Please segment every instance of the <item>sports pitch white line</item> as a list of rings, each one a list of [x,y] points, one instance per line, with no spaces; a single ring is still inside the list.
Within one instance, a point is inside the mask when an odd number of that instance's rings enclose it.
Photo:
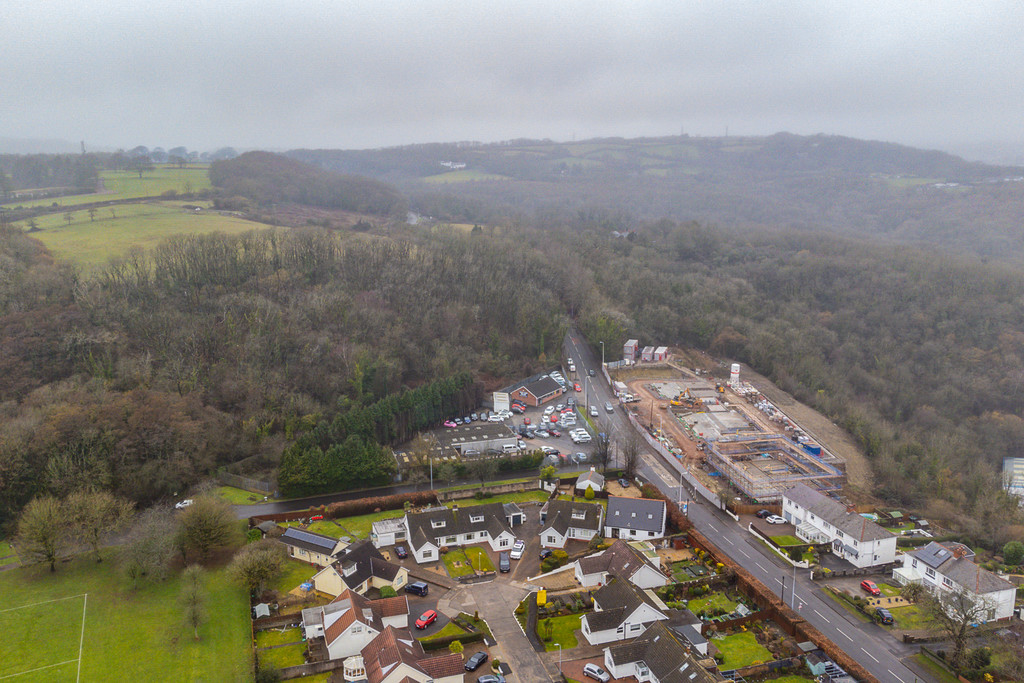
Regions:
[[[80,642],[76,679],[76,683],[80,682],[82,651],[84,643],[84,634],[87,600],[88,594],[86,593],[83,600],[83,611]]]
[[[87,593],[84,593],[71,596],[38,602],[0,610],[1,613],[47,604],[87,596]]]
[[[82,594],[38,602],[11,608],[0,610],[1,613],[78,598],[83,597],[83,611],[80,638],[79,654],[76,659],[72,659],[57,663],[38,667],[34,669],[1,676],[0,680],[10,679],[16,677],[72,663],[77,663],[76,683],[80,680],[82,651],[84,644],[84,633],[86,614],[87,601],[88,593]]]
[[[3,676],[0,676],[0,680],[7,679],[55,667],[64,665],[70,663],[76,662],[75,658],[62,662],[40,667],[34,669],[16,673]]]

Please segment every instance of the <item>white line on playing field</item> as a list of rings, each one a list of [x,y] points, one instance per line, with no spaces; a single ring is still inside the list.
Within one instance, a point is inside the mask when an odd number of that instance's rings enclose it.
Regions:
[[[22,609],[50,603],[73,599],[86,596],[87,594],[83,593],[77,595],[38,602],[20,606],[0,610],[0,613]]]
[[[82,628],[81,626],[80,644],[76,679],[76,683],[80,680],[81,662],[83,645],[84,643],[84,631],[86,615],[87,594],[84,594],[83,605]]]
[[[30,670],[7,675],[0,677],[0,680],[11,678],[55,667],[64,665],[70,663],[77,661],[72,659],[67,661],[40,667]]]

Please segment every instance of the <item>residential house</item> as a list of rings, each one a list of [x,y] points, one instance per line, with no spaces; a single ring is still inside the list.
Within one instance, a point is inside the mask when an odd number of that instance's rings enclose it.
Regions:
[[[524,515],[519,507],[514,504],[489,503],[461,508],[436,507],[421,511],[407,513],[405,519],[407,536],[412,554],[418,563],[439,560],[441,547],[454,547],[486,542],[493,551],[510,550],[516,539],[512,527],[522,523]]]
[[[568,540],[578,540],[588,542],[600,533],[604,507],[597,503],[580,502],[561,500],[552,500],[545,504],[540,513],[541,528],[540,535],[542,548],[564,548]]]
[[[664,537],[667,511],[665,501],[656,499],[609,497],[607,513],[604,524],[604,536],[610,538],[620,538],[634,540],[646,540]]]
[[[716,671],[710,671],[699,664],[683,640],[663,623],[655,622],[641,635],[633,641],[614,645],[604,649],[604,666],[615,680],[631,676],[642,682],[651,681],[655,683],[713,683],[726,680]]]
[[[367,683],[462,683],[465,673],[463,655],[440,650],[443,654],[427,655],[420,644],[407,629],[398,629],[389,626],[365,646],[361,653],[362,666]]]
[[[650,589],[643,589],[620,577],[616,577],[593,593],[594,611],[586,614],[581,618],[581,632],[590,644],[595,645],[621,640],[634,638],[639,635],[654,621],[668,620],[667,608]]]
[[[318,637],[324,638],[330,659],[340,659],[360,653],[367,644],[387,627],[408,628],[409,605],[405,595],[377,600],[370,600],[348,589],[328,604],[302,610],[302,623],[307,642]]]
[[[659,570],[657,555],[650,557],[620,538],[613,542],[610,547],[595,554],[578,559],[575,563],[575,578],[584,587],[600,586],[607,582],[612,575],[618,576],[641,588],[653,588],[668,584],[670,579]]]
[[[953,542],[933,542],[926,546],[906,552],[903,557],[903,565],[893,570],[893,578],[902,585],[909,583],[919,583],[933,590],[942,591],[956,591],[961,589],[970,594],[975,600],[984,602],[987,611],[985,621],[1001,620],[1012,616],[1016,592],[1014,585],[974,563],[974,551],[962,544]]]
[[[406,534],[405,519],[404,516],[394,518],[379,520],[372,523],[371,528],[370,540],[376,548],[390,546],[406,541]]]
[[[278,539],[286,545],[289,556],[300,561],[312,563],[320,567],[325,567],[333,562],[335,555],[347,547],[348,543],[328,536],[307,531],[292,527],[287,529]]]
[[[591,489],[596,493],[604,490],[605,483],[605,479],[603,475],[596,472],[596,468],[592,466],[589,471],[585,472],[579,476],[575,484],[575,490],[577,495],[585,495],[586,489]]]
[[[896,556],[896,535],[888,531],[839,502],[803,484],[798,484],[782,493],[782,516],[796,528],[796,535],[809,543],[829,543],[834,555],[845,559],[858,568],[862,568],[893,563]]]
[[[331,563],[313,577],[313,582],[316,590],[331,595],[340,595],[347,589],[362,595],[370,588],[393,587],[398,593],[403,590],[408,581],[408,573],[407,569],[384,559],[383,555],[377,550],[369,540],[363,540],[348,547]]]

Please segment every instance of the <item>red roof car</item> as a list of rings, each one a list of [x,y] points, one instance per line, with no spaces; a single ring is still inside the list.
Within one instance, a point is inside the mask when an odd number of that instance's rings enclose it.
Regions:
[[[580,384],[579,383],[575,383],[574,386],[575,391],[577,392],[581,392],[582,390],[582,388]]]
[[[863,589],[873,596],[881,596],[881,591],[873,581],[869,580],[865,580],[861,582],[861,588]]]
[[[424,629],[437,619],[437,612],[434,610],[428,610],[422,614],[420,618],[416,620],[415,625],[417,629]]]

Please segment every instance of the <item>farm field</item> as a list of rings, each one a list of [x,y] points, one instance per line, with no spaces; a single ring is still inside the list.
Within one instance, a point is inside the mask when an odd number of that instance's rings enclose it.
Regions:
[[[78,205],[147,197],[157,197],[170,190],[180,193],[186,192],[186,185],[190,186],[193,193],[211,188],[207,166],[193,166],[183,169],[167,166],[161,166],[150,172],[144,172],[141,180],[137,172],[121,171],[100,171],[100,178],[104,188],[102,192],[23,201],[19,200],[8,202],[5,207],[30,207],[49,206],[56,202],[61,210]]]
[[[477,181],[498,180],[505,180],[510,179],[506,176],[497,174],[492,174],[470,169],[462,169],[429,176],[422,178],[423,181],[429,183],[453,183]]]
[[[248,607],[244,589],[228,580],[224,569],[206,572],[205,608],[209,620],[199,629],[200,641],[195,641],[185,624],[179,602],[180,584],[177,575],[160,584],[143,584],[134,591],[117,572],[116,561],[109,553],[102,564],[84,558],[61,564],[52,575],[45,567],[20,568],[0,573],[0,594],[5,596],[0,618],[0,676],[19,683],[31,681],[104,681],[109,679],[159,681],[204,680],[251,681]]]
[[[72,221],[68,224],[61,213],[44,216],[35,219],[40,230],[30,234],[42,242],[57,258],[64,259],[86,268],[101,266],[111,258],[126,254],[132,248],[151,249],[167,237],[178,234],[223,232],[230,234],[237,234],[269,226],[214,212],[197,213],[186,211],[180,207],[158,202],[98,208],[93,221],[84,210],[72,211]],[[115,210],[116,218],[109,212]]]

